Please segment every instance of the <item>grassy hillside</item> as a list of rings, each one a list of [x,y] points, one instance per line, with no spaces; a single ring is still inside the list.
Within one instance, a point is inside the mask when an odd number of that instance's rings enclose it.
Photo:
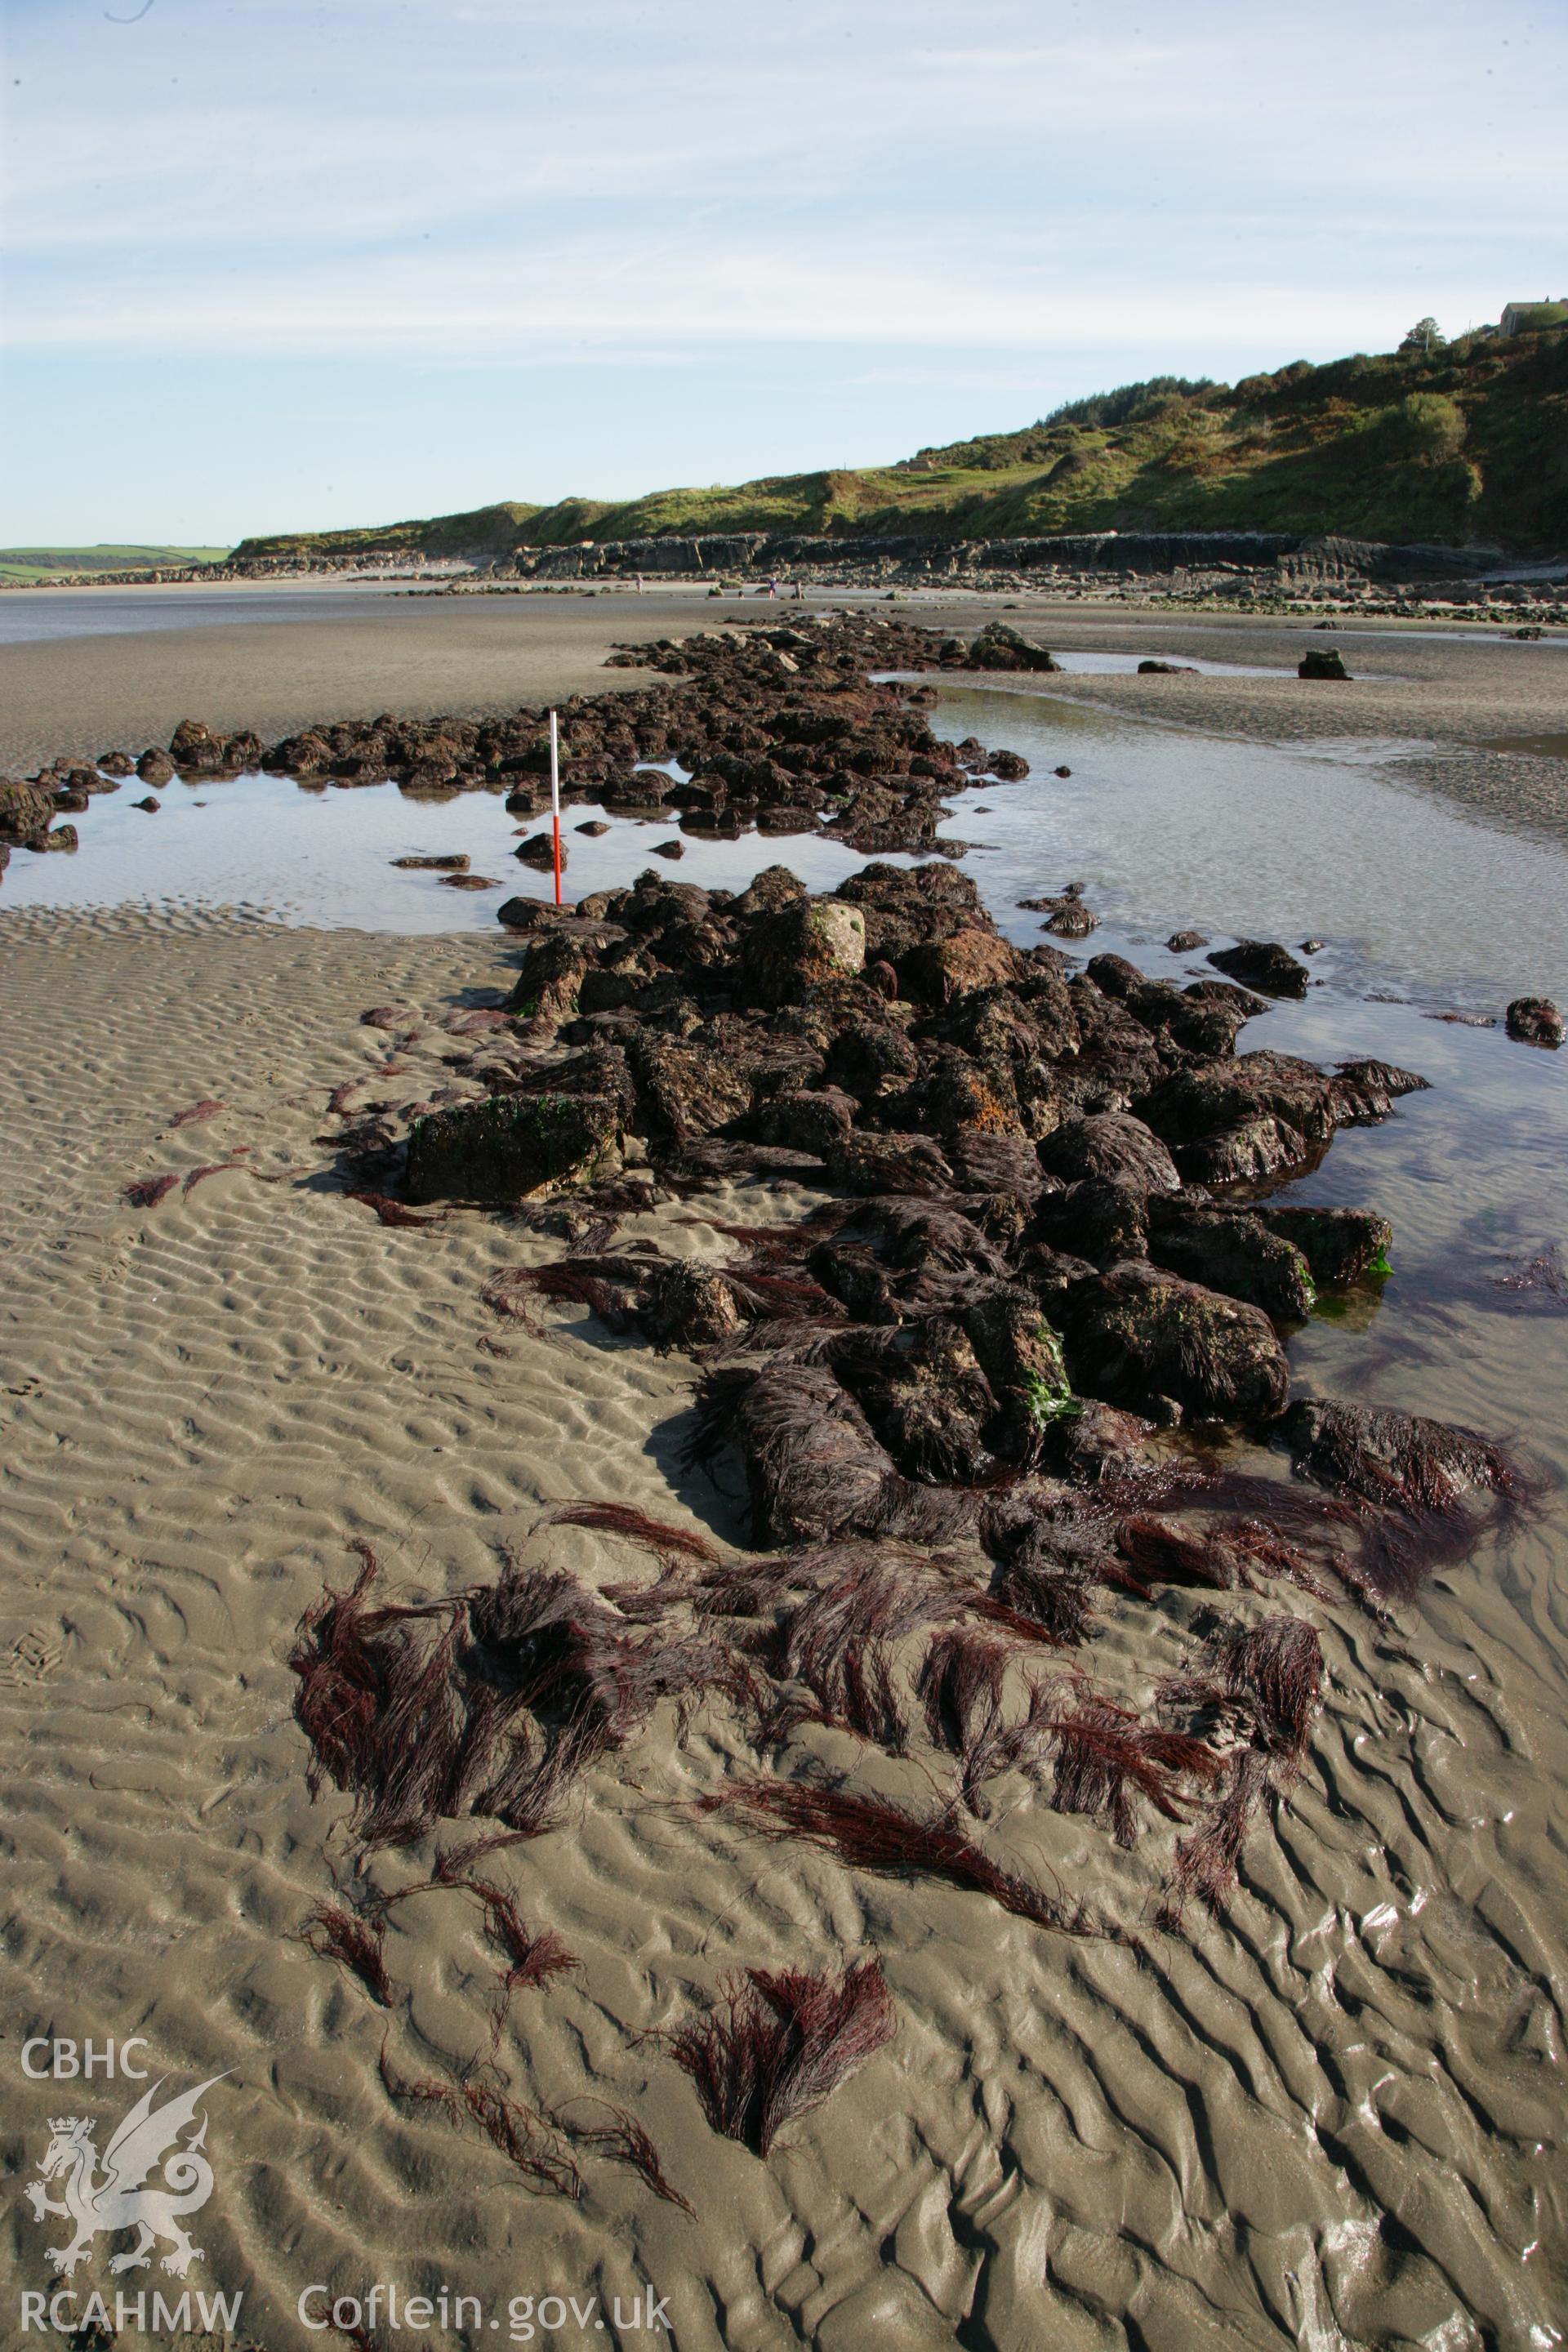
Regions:
[[[763,478],[735,487],[669,489],[614,505],[575,498],[547,508],[511,505],[380,530],[246,541],[236,554],[261,559],[355,553],[465,554],[484,561],[521,547],[634,538],[779,530],[854,537],[918,534],[938,541],[1102,530],[1251,529],[1405,541],[1496,544],[1517,553],[1568,550],[1568,330],[1555,326],[1507,339],[1478,334],[1433,351],[1356,356],[1318,366],[1303,362],[1229,386],[1163,378],[1070,404],[1029,428],[930,449],[887,467]]]
[[[224,548],[99,544],[89,547],[0,549],[0,581],[39,582],[70,575],[166,568],[222,562],[229,551]]]
[[[278,562],[293,560],[320,561],[364,555],[392,561],[415,554],[427,557],[461,556],[480,560],[509,551],[529,540],[528,524],[543,510],[526,504],[502,502],[478,509],[429,520],[412,520],[374,527],[317,533],[304,532],[275,534],[244,540],[234,551],[236,559]]]

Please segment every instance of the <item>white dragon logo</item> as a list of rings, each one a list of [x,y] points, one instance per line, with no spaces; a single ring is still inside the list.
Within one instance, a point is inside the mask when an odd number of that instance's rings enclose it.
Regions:
[[[211,2195],[215,2175],[203,2151],[207,2118],[187,2143],[179,2146],[178,2136],[193,2121],[204,2095],[225,2076],[219,2074],[154,2110],[153,2104],[163,2077],[124,2116],[102,2154],[103,2179],[98,2179],[99,2152],[93,2144],[94,2119],[73,2116],[50,2118],[51,2140],[37,2167],[44,2181],[31,2183],[26,2191],[37,2221],[55,2214],[75,2223],[75,2236],[68,2245],[45,2250],[55,2270],[68,2276],[87,2257],[98,2234],[137,2230],[138,2242],[109,2263],[111,2273],[147,2266],[157,2240],[167,2240],[172,2249],[161,2263],[164,2273],[184,2278],[192,2262],[205,2259],[181,2226],[181,2217],[198,2211]],[[49,2199],[43,2184],[64,2175],[62,2202]],[[143,2185],[162,2164],[163,2185]]]

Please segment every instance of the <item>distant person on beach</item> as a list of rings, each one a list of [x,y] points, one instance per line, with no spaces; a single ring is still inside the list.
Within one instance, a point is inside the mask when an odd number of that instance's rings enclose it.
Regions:
[[[778,593],[778,583],[776,578],[772,578],[769,583],[768,593],[770,598],[776,599]]]

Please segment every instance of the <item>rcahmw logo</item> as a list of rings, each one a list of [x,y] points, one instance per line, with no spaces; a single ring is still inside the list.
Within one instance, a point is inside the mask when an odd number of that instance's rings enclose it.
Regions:
[[[93,2252],[97,2239],[134,2232],[134,2241],[108,2263],[112,2275],[148,2267],[160,2248],[162,2271],[178,2280],[205,2256],[184,2225],[208,2202],[214,2188],[213,2168],[205,2151],[208,2122],[201,2103],[223,2074],[159,2101],[167,2077],[156,2081],[118,2120],[100,2153],[95,2142],[97,2118],[68,2113],[49,2117],[49,2139],[25,2193],[36,2223],[68,2223],[65,2241],[42,2249],[50,2266],[68,2280]],[[92,2323],[122,2330],[148,2325],[145,2295],[116,2294],[112,2313],[97,2293],[81,2301],[74,2291],[22,2294],[22,2325],[71,2334]],[[23,2068],[32,2078],[69,2080],[100,2072],[144,2080],[148,2070],[131,2062],[146,2044],[135,2039],[120,2047],[85,2044],[85,2067],[75,2043],[36,2037],[23,2044]],[[201,2327],[236,2326],[244,2295],[197,2295]],[[189,2328],[191,2298],[188,2293],[171,2303],[154,2293],[150,2324],[155,2328]]]

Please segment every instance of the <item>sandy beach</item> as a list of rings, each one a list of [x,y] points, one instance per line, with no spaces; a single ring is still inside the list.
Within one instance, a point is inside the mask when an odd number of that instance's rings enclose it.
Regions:
[[[1438,1575],[1412,1610],[1384,1623],[1345,1601],[1316,1612],[1329,1675],[1305,1776],[1250,1843],[1233,1908],[1134,1951],[1047,1933],[972,1893],[875,1878],[693,1813],[694,1794],[755,1759],[731,1716],[705,1706],[681,1746],[671,1709],[575,1791],[563,1829],[492,1860],[530,1925],[557,1931],[580,1968],[515,1997],[492,2042],[495,1967],[474,1906],[426,1893],[388,1914],[389,2008],[298,1937],[353,1872],[342,1797],[310,1802],[287,1653],[302,1613],[374,1548],[391,1594],[436,1600],[494,1580],[507,1558],[566,1567],[595,1588],[652,1579],[648,1558],[617,1536],[543,1523],[560,1502],[613,1500],[743,1549],[739,1496],[680,1465],[696,1374],[574,1307],[536,1300],[522,1321],[485,1306],[493,1276],[559,1254],[499,1213],[457,1209],[423,1232],[390,1226],[346,1195],[330,1096],[357,1079],[360,1101],[471,1099],[463,1017],[510,987],[520,950],[502,933],[406,937],[148,910],[0,913],[0,1105],[9,1174],[0,1265],[5,1544],[0,1595],[0,1732],[12,1804],[4,2007],[20,2031],[78,2040],[145,2035],[164,2068],[208,2079],[214,2170],[198,2287],[246,2294],[233,2343],[282,2352],[321,2339],[298,2315],[306,2288],[479,2297],[477,2341],[585,2341],[517,2314],[517,2298],[659,2296],[680,2352],[937,2347],[1434,2347],[1533,2352],[1553,2341],[1568,2279],[1560,2171],[1567,1747],[1561,1316],[1506,1317],[1431,1282],[1369,1334],[1314,1323],[1293,1362],[1342,1392],[1520,1435],[1546,1492],[1537,1514]],[[640,678],[600,667],[610,641],[693,625],[693,606],[652,597],[404,604],[331,622],[68,640],[0,649],[11,761],[159,740],[187,712],[269,735],[327,713],[469,711]],[[1050,690],[1224,735],[1302,742],[1322,730],[1432,742],[1416,779],[1486,803],[1490,778],[1546,831],[1568,824],[1560,763],[1493,761],[1485,737],[1561,725],[1564,652],[1344,634],[1336,640],[1373,685],[1335,701],[1290,679],[1061,677]],[[709,2130],[691,2084],[654,2040],[740,1967],[816,1967],[879,1955],[898,2034],[764,2161]],[[691,2218],[622,2166],[584,2152],[581,2200],[532,2195],[489,2143],[388,2094],[384,2062],[403,2083],[489,2067],[513,2099],[579,2120],[604,2101],[648,2130]],[[1146,1930],[1175,1832],[1162,1825],[1124,1853],[1090,1821],[1049,1811],[1017,1777],[997,1783],[993,1811],[1035,1871]],[[1386,1205],[1412,1264],[1438,1251],[1427,1202],[1458,1149],[1414,1118],[1335,1145],[1351,1197]],[[813,1195],[742,1181],[626,1220],[619,1238],[722,1265],[741,1253],[721,1229],[800,1214]],[[1283,663],[1301,629],[1017,614],[1033,634],[1069,643]],[[1113,1610],[1093,1668],[1142,1696],[1189,1652],[1201,1596],[1172,1588],[1133,1641]],[[27,2167],[70,2091],[48,2080],[13,2101],[12,2165]],[[8,2263],[31,2283],[41,2233],[17,2198],[4,2226]],[[423,1875],[423,1848],[375,1859],[383,1893]],[[844,1733],[801,1734],[835,1771],[866,1764]],[[1510,1052],[1500,1039],[1429,1029],[1431,1049]],[[169,1172],[183,1181],[153,1206],[129,1205],[125,1187]]]

